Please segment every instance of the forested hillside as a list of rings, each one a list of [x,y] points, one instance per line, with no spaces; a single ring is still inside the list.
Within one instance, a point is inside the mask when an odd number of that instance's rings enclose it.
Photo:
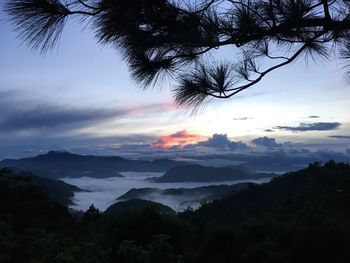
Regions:
[[[350,243],[350,165],[330,161],[324,165],[316,163],[301,171],[286,174],[260,186],[255,185],[234,193],[224,198],[205,205],[197,211],[187,211],[181,214],[171,215],[160,213],[147,206],[142,210],[129,211],[115,216],[101,213],[93,206],[81,216],[72,216],[65,207],[51,200],[38,187],[23,185],[10,185],[5,181],[0,181],[0,262],[111,262],[151,263],[184,262],[242,262],[246,263],[267,262],[350,262],[350,253],[347,247]]]
[[[73,204],[72,199],[74,196],[74,192],[84,191],[76,186],[66,183],[60,180],[51,179],[47,178],[40,177],[29,172],[20,172],[16,173],[11,170],[7,169],[2,169],[0,172],[0,181],[2,181],[8,185],[13,187],[26,186],[36,186],[46,193],[47,193],[50,198],[64,205],[69,205]]]

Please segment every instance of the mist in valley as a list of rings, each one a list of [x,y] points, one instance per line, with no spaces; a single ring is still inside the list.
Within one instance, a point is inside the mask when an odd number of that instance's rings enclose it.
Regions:
[[[261,184],[269,181],[270,178],[231,181],[209,182],[191,182],[169,183],[156,183],[146,179],[154,177],[160,177],[165,173],[145,172],[120,172],[125,177],[113,177],[101,179],[88,177],[70,178],[69,177],[61,178],[64,182],[77,186],[86,191],[76,192],[73,199],[74,204],[69,207],[80,210],[87,210],[91,204],[103,212],[109,206],[118,201],[117,199],[132,189],[147,188],[167,189],[172,188],[176,189],[181,188],[192,188],[211,185],[231,185],[245,182],[249,182]],[[196,209],[200,206],[202,199],[206,197],[202,195],[195,196],[193,195],[165,195],[154,193],[142,195],[142,199],[148,200],[161,203],[170,207],[176,211],[182,211],[189,207]]]

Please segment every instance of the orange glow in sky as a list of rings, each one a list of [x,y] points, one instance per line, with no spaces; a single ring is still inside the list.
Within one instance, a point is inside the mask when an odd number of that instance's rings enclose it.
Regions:
[[[159,148],[169,148],[173,146],[184,146],[189,144],[193,144],[204,140],[208,138],[206,137],[198,134],[187,132],[189,131],[183,130],[181,131],[180,131],[170,135],[162,136],[155,142],[151,144],[152,147]]]

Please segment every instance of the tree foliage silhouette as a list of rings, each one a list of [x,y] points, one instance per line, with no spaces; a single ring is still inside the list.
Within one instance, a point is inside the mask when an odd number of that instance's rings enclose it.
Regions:
[[[327,58],[334,55],[346,60],[350,58],[350,2],[346,0],[205,0],[197,1],[145,0],[141,1],[129,0],[8,0],[5,9],[23,41],[30,45],[33,49],[44,52],[54,47],[57,43],[67,18],[76,16],[89,20],[99,42],[103,44],[110,44],[120,51],[130,68],[133,78],[146,87],[152,85],[164,76],[171,75],[177,82],[174,89],[177,104],[192,107],[200,106],[208,97],[229,98],[255,85],[271,72],[291,63],[300,57],[307,56]],[[224,46],[236,47],[240,52],[233,52],[233,62],[208,62],[208,54]]]

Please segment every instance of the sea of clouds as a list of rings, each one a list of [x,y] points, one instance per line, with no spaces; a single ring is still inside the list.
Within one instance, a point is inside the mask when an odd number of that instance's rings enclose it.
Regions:
[[[103,211],[111,205],[116,202],[118,197],[124,194],[133,188],[143,188],[147,187],[152,188],[166,189],[173,188],[191,188],[210,185],[221,185],[225,184],[229,185],[244,182],[263,183],[271,180],[267,178],[255,180],[244,180],[220,182],[192,182],[170,183],[155,183],[148,180],[149,178],[162,176],[164,173],[140,172],[119,172],[125,177],[114,177],[101,179],[88,177],[72,178],[61,178],[62,181],[77,186],[86,191],[76,192],[73,199],[74,204],[70,207],[79,210],[85,210],[92,204],[99,209]],[[192,196],[168,196],[151,194],[144,196],[144,199],[161,203],[168,206],[177,211],[181,211],[189,207],[196,209],[200,206],[200,201],[198,201]],[[200,195],[197,199],[201,199]]]

